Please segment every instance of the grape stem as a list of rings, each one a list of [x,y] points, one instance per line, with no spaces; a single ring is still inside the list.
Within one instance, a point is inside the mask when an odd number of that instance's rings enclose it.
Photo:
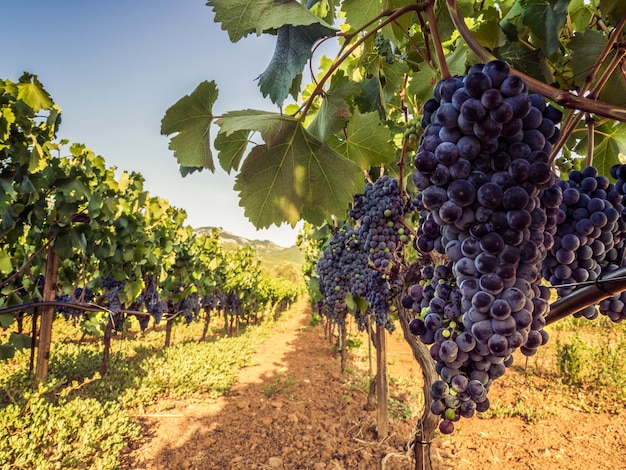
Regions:
[[[547,84],[529,76],[511,67],[510,73],[523,79],[527,84],[530,90],[543,96],[566,108],[575,109],[595,114],[622,122],[626,122],[626,108],[591,99],[584,97],[578,96],[568,91],[557,89]],[[465,23],[457,4],[457,0],[446,0],[449,12],[455,26],[463,39],[471,50],[482,61],[486,63],[497,58],[481,45],[473,35]],[[615,29],[622,29],[626,23],[626,14]]]
[[[451,76],[449,69],[447,65],[446,58],[442,45],[436,16],[434,10],[433,2],[429,2],[426,7],[425,10],[427,18],[428,27],[432,33],[431,35],[434,43],[435,50],[437,57],[437,61],[441,71],[442,80],[450,78]]]
[[[377,17],[363,26],[353,33],[344,36],[346,40],[339,53],[340,55],[329,68],[325,75],[316,83],[316,87],[312,92],[310,97],[301,108],[301,114],[299,119],[303,120],[312,104],[317,96],[323,94],[323,88],[325,84],[345,60],[347,60],[353,52],[371,37],[377,34],[380,29],[387,25],[396,21],[396,19],[410,12],[423,10],[426,5],[420,1],[414,4],[410,4],[400,8],[383,10]],[[361,33],[364,29],[385,17],[388,17],[372,30],[368,32],[356,41],[346,50],[346,44],[350,42],[352,38]]]

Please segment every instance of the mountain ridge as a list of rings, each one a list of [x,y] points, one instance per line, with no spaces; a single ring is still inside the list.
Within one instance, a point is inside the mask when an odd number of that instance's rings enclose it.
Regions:
[[[202,234],[210,234],[215,228],[218,232],[220,240],[223,247],[227,249],[234,249],[249,246],[253,247],[264,261],[269,262],[276,260],[292,263],[300,265],[304,262],[304,257],[299,248],[295,245],[286,248],[280,246],[269,240],[250,239],[240,236],[234,234],[218,227],[202,227],[193,229],[195,233]]]

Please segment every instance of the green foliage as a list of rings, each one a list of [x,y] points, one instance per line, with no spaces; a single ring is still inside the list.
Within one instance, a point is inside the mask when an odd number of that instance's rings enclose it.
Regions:
[[[298,78],[302,72],[307,62],[311,59],[313,46],[318,39],[334,35],[334,30],[320,24],[312,24],[307,26],[299,26],[285,25],[278,30],[275,51],[268,67],[259,77],[259,84],[260,90],[264,97],[269,96],[272,102],[280,106],[288,96],[294,84],[299,87]]]
[[[496,402],[492,402],[489,409],[480,416],[486,419],[497,417],[495,418],[506,417],[517,417],[529,424],[535,424],[549,416],[556,413],[553,411],[541,409],[528,405],[522,398],[518,398],[513,405],[503,404]]]
[[[277,1],[273,0],[261,0],[253,2],[246,0],[211,0],[206,4],[214,9],[215,21],[221,23],[223,29],[227,31],[232,42],[236,42],[251,33],[261,34],[275,31],[285,25],[304,26],[318,23],[324,25],[323,21],[298,2],[294,0]]]
[[[222,132],[228,135],[233,132],[245,130],[260,132],[265,143],[253,148],[243,163],[236,179],[235,188],[239,193],[247,215],[256,227],[263,228],[286,221],[293,226],[303,217],[321,223],[325,220],[328,210],[332,213],[343,213],[360,185],[355,173],[356,164],[336,152],[310,135],[298,120],[279,114],[260,111],[243,111],[225,114],[218,122]]]
[[[102,403],[93,398],[82,398],[70,395],[72,387],[61,391],[60,396],[56,398],[59,388],[55,382],[50,382],[36,389],[25,390],[18,400],[3,406],[0,415],[0,462],[11,462],[11,469],[76,469],[83,468],[116,469],[120,466],[119,456],[122,449],[130,439],[137,439],[140,434],[140,426],[132,421],[122,409],[114,403]]]
[[[610,388],[617,391],[621,391],[622,395],[626,396],[626,363],[623,358],[626,351],[626,339],[619,334],[612,338],[610,334],[595,340],[583,340],[579,334],[574,334],[568,342],[557,340],[557,367],[561,381],[568,385],[583,386],[588,389]]]
[[[572,385],[576,385],[581,383],[581,372],[584,366],[582,355],[583,344],[579,336],[575,335],[572,339],[572,342],[564,344],[557,340],[557,368],[562,381],[567,384]]]
[[[204,81],[189,95],[182,98],[166,111],[161,123],[161,134],[165,135],[178,134],[171,139],[169,147],[173,151],[180,165],[187,167],[195,167],[206,168],[215,171],[211,149],[210,126],[213,120],[212,107],[218,96],[218,92],[214,82]]]
[[[295,385],[296,381],[293,377],[288,377],[282,378],[279,373],[275,373],[273,377],[269,383],[262,385],[262,389],[263,393],[267,398],[271,398],[277,395],[286,391],[291,386]]]
[[[28,372],[28,358],[22,355],[4,363],[0,373],[0,462],[11,462],[14,469],[74,469],[85,468],[120,469],[120,455],[124,447],[140,438],[140,426],[129,417],[162,397],[181,398],[195,396],[218,396],[228,391],[235,382],[239,369],[248,363],[257,346],[272,333],[275,324],[269,316],[267,321],[236,336],[197,343],[202,325],[195,323],[180,331],[178,344],[162,351],[163,331],[150,331],[133,339],[116,340],[115,354],[106,376],[102,377],[96,372],[102,359],[101,347],[97,343],[75,344],[80,328],[69,323],[54,333],[57,340],[53,347],[48,380],[38,388],[32,387],[32,377]],[[292,377],[279,378],[272,383],[272,394],[283,392],[296,383]],[[132,326],[130,334],[136,335],[136,327]]]

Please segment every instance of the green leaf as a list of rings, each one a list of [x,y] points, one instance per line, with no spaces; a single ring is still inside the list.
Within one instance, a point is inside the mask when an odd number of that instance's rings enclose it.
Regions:
[[[604,16],[609,18],[610,23],[613,25],[617,25],[624,14],[624,5],[623,0],[600,0],[599,5],[601,11]]]
[[[10,336],[9,341],[15,348],[17,350],[21,352],[25,349],[29,349],[31,345],[32,341],[29,335],[12,332]]]
[[[560,47],[559,32],[560,28],[564,25],[567,19],[567,7],[570,0],[552,0],[549,2],[545,0],[528,0],[526,7],[522,15],[522,21],[532,32],[536,39],[534,42],[545,48],[545,54],[548,58]]]
[[[48,109],[53,105],[53,101],[39,80],[36,75],[26,73],[20,78],[20,82],[17,84],[18,90],[17,99],[22,101],[31,108],[35,113],[43,109]]]
[[[82,253],[86,250],[87,245],[87,241],[84,233],[72,229],[70,232],[70,237],[72,246],[79,249]]]
[[[285,25],[304,26],[318,23],[330,27],[330,26],[298,2],[294,0],[209,0],[206,5],[212,7],[215,14],[215,22],[220,22],[222,29],[228,32],[231,42],[236,42],[251,33],[261,34],[268,31],[277,30]]]
[[[378,111],[381,117],[386,116],[385,104],[382,95],[382,86],[379,78],[377,76],[365,79],[360,82],[361,90],[361,94],[355,97],[355,101],[358,106],[360,111],[364,113],[374,111]]]
[[[409,71],[409,68],[406,62],[396,61],[392,64],[390,64],[382,60],[381,70],[384,78],[384,85],[383,90],[386,101],[393,101],[395,96],[397,100],[398,94],[404,85],[406,75]]]
[[[610,168],[615,164],[620,163],[619,158],[619,154],[626,155],[626,123],[607,123],[596,127],[594,136],[595,142],[593,158],[593,164],[601,175],[609,175]],[[579,155],[586,155],[587,144],[588,140],[586,136],[579,141],[574,149]]]
[[[549,73],[549,69],[547,68],[545,58],[541,50],[531,50],[516,43],[507,43],[498,49],[498,55],[504,60],[511,64],[515,68],[539,80],[551,83],[553,80]]]
[[[445,58],[450,72],[453,76],[456,75],[460,76],[464,75],[466,71],[466,67],[468,52],[469,50],[463,40],[458,40],[455,46],[455,50]]]
[[[61,260],[66,259],[70,259],[73,254],[73,249],[72,244],[71,237],[67,236],[67,232],[62,235],[56,237],[54,241],[54,250],[57,254]]]
[[[174,151],[174,155],[181,166],[190,167],[202,167],[215,171],[211,150],[210,127],[213,120],[212,107],[219,94],[215,82],[204,81],[189,95],[185,96],[167,110],[161,122],[161,135],[178,134],[170,140],[169,148]]]
[[[344,128],[351,115],[350,107],[348,103],[349,98],[359,93],[360,88],[356,83],[346,78],[342,71],[333,75],[329,88],[325,95],[321,106],[317,114],[306,130],[323,142],[324,142],[332,135],[340,131]]]
[[[586,30],[580,33],[576,33],[569,42],[569,46],[572,51],[572,58],[571,65],[574,82],[577,86],[581,86],[585,81],[595,64],[597,58],[603,50],[606,45],[607,39],[601,32],[590,30]],[[626,83],[623,72],[618,68],[611,75],[608,80],[604,85],[598,97],[601,101],[623,107],[626,106]],[[615,53],[613,50],[607,57],[601,66],[596,77],[602,76],[608,64],[612,62]]]
[[[301,122],[288,116],[255,110],[226,113],[219,123],[225,135],[242,130],[259,131],[266,144],[256,146],[247,156],[236,179],[235,188],[240,194],[240,203],[245,209],[245,214],[258,229],[287,222],[293,226],[305,215],[314,224],[324,222],[327,213],[344,215],[353,196],[358,190],[361,174],[358,166],[312,136],[304,128]]]
[[[5,329],[9,328],[15,319],[15,313],[11,313],[9,314],[5,313],[0,315],[0,327],[1,327]]]
[[[306,26],[294,26],[288,25],[281,27],[278,31],[277,40],[273,56],[267,68],[259,77],[259,87],[264,97],[269,96],[272,102],[280,106],[289,95],[293,82],[302,72],[305,65],[312,56],[312,48],[317,39],[334,35],[334,30],[319,24],[314,24]]]
[[[425,66],[420,70],[412,75],[407,90],[407,94],[414,95],[418,102],[424,103],[424,102],[433,97],[433,90],[439,78],[436,74],[430,67]]]
[[[591,5],[587,4],[585,0],[572,0],[569,6],[569,15],[575,31],[583,31],[590,23],[593,13],[591,10]]]
[[[15,354],[15,348],[10,344],[0,344],[0,360],[5,360],[13,358]]]
[[[390,141],[389,129],[381,125],[378,113],[374,112],[363,114],[356,112],[351,119],[348,124],[346,132],[348,137],[334,146],[341,154],[358,164],[361,170],[368,171],[371,167],[389,163],[395,159],[395,148]]]
[[[378,15],[383,10],[382,0],[345,0],[342,5],[342,9],[345,13],[346,17],[346,21],[354,31],[370,21]]]
[[[214,144],[215,147],[218,151],[218,159],[222,168],[228,173],[230,174],[231,170],[238,170],[246,149],[249,143],[250,132],[246,130],[242,130],[233,133],[228,136],[221,132],[218,132]]]
[[[482,10],[481,15],[484,19],[479,24],[478,28],[474,31],[474,35],[479,42],[485,47],[490,50],[497,48],[502,43],[503,33],[499,23],[500,17],[497,9],[493,7],[490,7]]]
[[[45,155],[41,146],[36,140],[35,136],[32,137],[33,142],[32,149],[30,155],[28,166],[28,171],[31,173],[35,173],[44,169],[46,165]]]
[[[601,32],[590,30],[589,29],[581,32],[576,32],[569,42],[569,46],[572,56],[571,64],[572,72],[575,85],[579,86],[583,84],[594,65],[599,55],[605,47],[607,40]]]
[[[179,167],[179,171],[182,177],[189,176],[187,175],[192,174],[197,171],[200,172],[205,168],[201,167],[196,167],[182,166],[182,165]]]
[[[4,251],[0,251],[0,273],[7,274],[13,271],[13,267],[11,257],[8,252]]]

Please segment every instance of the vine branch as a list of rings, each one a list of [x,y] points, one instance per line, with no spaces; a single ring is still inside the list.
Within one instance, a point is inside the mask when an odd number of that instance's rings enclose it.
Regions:
[[[591,99],[584,97],[578,96],[568,91],[558,89],[525,74],[511,67],[511,74],[519,76],[527,83],[529,90],[539,94],[564,107],[570,109],[575,109],[595,114],[622,122],[626,122],[626,108]],[[471,50],[481,61],[487,62],[497,58],[493,55],[478,42],[465,23],[462,15],[458,7],[457,0],[446,0],[449,12],[455,26],[463,39]],[[623,27],[626,22],[626,15],[618,26]]]

